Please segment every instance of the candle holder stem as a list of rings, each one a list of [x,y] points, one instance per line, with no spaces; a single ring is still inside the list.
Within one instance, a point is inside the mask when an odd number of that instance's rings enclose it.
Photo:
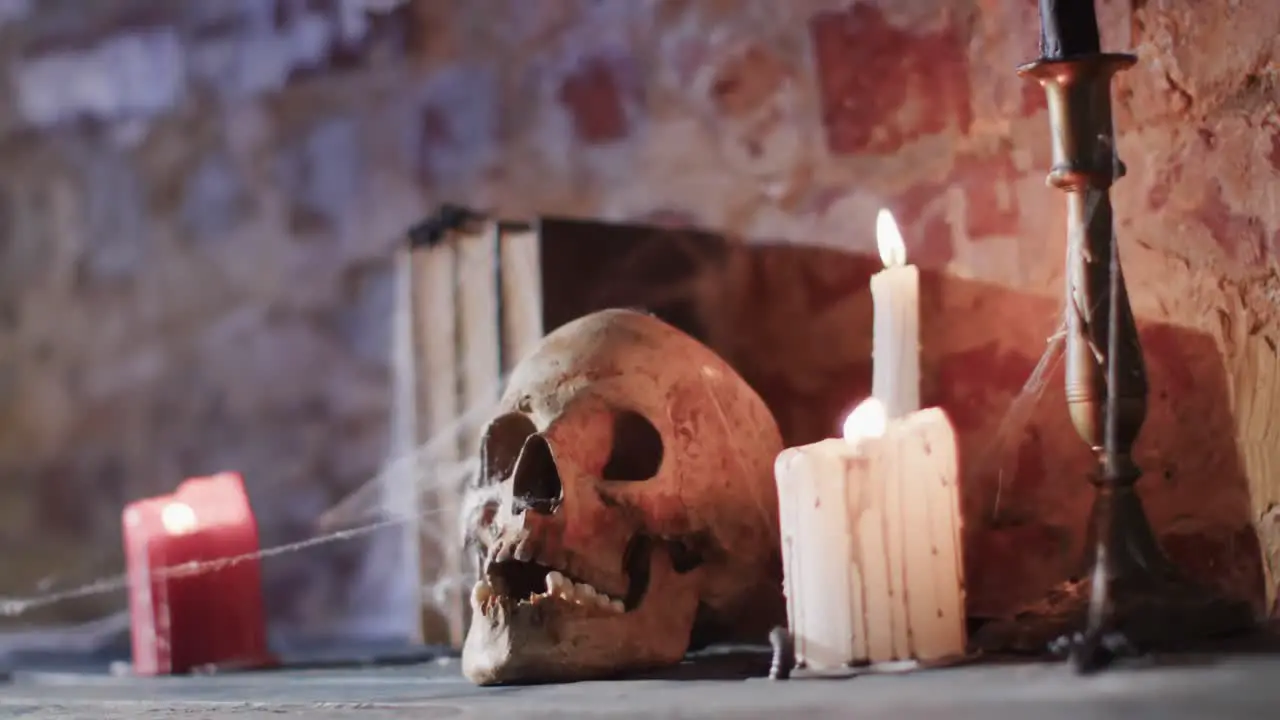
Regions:
[[[1110,88],[1113,75],[1137,62],[1133,55],[1092,52],[1059,59],[1042,59],[1019,68],[1020,75],[1037,80],[1046,90],[1055,159],[1046,181],[1066,193],[1068,204],[1066,399],[1074,427],[1100,459],[1087,546],[1091,551],[1087,579],[1066,584],[1014,619],[988,624],[975,637],[975,643],[987,651],[1043,652],[1053,641],[1088,624],[1089,633],[1116,632],[1141,649],[1164,649],[1251,627],[1254,618],[1249,603],[1223,597],[1184,578],[1161,551],[1135,486],[1142,473],[1132,458],[1132,448],[1145,420],[1148,389],[1141,345],[1126,289],[1114,233],[1109,187],[1126,172],[1115,151]]]

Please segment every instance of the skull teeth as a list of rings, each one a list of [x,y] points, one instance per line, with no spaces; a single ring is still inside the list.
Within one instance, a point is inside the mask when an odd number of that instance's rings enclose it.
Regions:
[[[589,607],[593,606],[619,613],[625,612],[625,607],[622,600],[613,598],[599,591],[588,583],[574,583],[557,570],[547,573],[545,580],[547,591],[534,597],[535,600],[554,597],[572,603]]]
[[[574,583],[557,570],[547,573],[545,580],[547,589],[544,593],[531,595],[525,602],[537,603],[553,599],[590,609],[597,609],[619,614],[625,613],[626,609],[623,601],[602,593],[588,583]],[[481,579],[472,588],[472,605],[483,612],[489,610],[498,597],[489,581]]]
[[[483,610],[494,595],[492,586],[486,580],[480,580],[473,586],[472,593],[472,602],[475,607]]]

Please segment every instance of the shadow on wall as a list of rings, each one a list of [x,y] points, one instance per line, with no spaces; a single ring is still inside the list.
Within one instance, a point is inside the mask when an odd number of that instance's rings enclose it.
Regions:
[[[643,307],[699,338],[731,362],[769,403],[790,446],[837,435],[843,416],[870,392],[872,305],[868,280],[881,266],[879,259],[820,247],[747,245],[699,231],[549,219],[541,221],[545,320],[547,331],[584,314],[609,307]],[[985,617],[1004,614],[1078,572],[1092,492],[1088,480],[1095,462],[1071,425],[1065,406],[1062,362],[1040,362],[1061,322],[1060,301],[921,269],[922,398],[925,404],[944,407],[960,432],[970,615]],[[1190,574],[1248,599],[1262,611],[1265,594],[1261,551],[1251,520],[1248,484],[1235,442],[1235,424],[1227,407],[1227,373],[1213,337],[1166,324],[1139,322],[1151,384],[1148,417],[1135,453],[1146,474],[1139,487],[1164,548]]]

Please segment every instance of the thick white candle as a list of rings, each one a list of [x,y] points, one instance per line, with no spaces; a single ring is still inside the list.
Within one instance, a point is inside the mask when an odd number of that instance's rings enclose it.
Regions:
[[[845,438],[785,450],[776,461],[775,472],[779,492],[784,578],[789,625],[795,638],[797,657],[807,667],[821,670],[862,663],[912,659],[930,661],[963,654],[966,641],[957,455],[954,431],[944,412],[934,407],[886,424],[883,405],[873,398],[857,408],[845,426]]]
[[[905,244],[891,212],[882,209],[877,218],[876,230],[877,244],[885,269],[872,277],[870,283],[874,307],[873,342],[873,374],[872,395],[884,404],[888,417],[897,419],[920,408],[919,310],[919,273],[915,266],[906,264]]]

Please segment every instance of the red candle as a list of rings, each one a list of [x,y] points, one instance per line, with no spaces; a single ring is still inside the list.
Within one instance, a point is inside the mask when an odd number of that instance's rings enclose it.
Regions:
[[[258,532],[241,477],[231,472],[184,481],[173,494],[146,499],[128,505],[123,512],[124,540],[128,576],[134,672],[143,676],[183,673],[204,665],[260,666],[268,663],[259,561],[251,555],[259,550]]]

